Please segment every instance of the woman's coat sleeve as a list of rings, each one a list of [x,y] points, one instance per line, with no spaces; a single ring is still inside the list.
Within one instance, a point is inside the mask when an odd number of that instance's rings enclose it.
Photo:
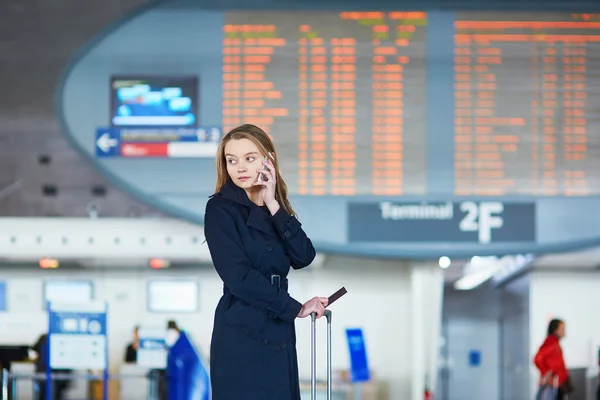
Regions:
[[[271,218],[291,258],[291,266],[295,269],[300,269],[310,265],[316,256],[316,252],[312,243],[302,228],[300,223],[297,218],[291,215],[281,207]]]

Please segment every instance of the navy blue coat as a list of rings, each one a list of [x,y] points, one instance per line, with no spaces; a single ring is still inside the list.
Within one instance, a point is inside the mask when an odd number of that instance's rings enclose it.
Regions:
[[[216,307],[210,354],[210,369],[213,400],[300,400],[295,331],[294,321],[303,305],[288,294],[287,276],[291,267],[298,269],[308,266],[315,258],[315,249],[303,230],[299,221],[282,208],[272,217],[267,208],[258,206],[250,201],[244,190],[229,181],[207,203],[205,215],[205,236],[215,268],[224,283],[224,293]],[[272,284],[272,274],[280,275],[280,286]]]

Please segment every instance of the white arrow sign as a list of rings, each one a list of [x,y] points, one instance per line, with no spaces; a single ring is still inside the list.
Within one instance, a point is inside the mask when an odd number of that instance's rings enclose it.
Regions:
[[[107,133],[106,133],[101,136],[98,139],[96,143],[99,149],[100,148],[105,153],[109,151],[112,147],[117,147],[118,143],[117,139],[111,138],[109,134]]]

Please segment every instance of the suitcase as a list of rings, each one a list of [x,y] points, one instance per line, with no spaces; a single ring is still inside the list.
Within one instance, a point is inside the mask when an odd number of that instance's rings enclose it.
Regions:
[[[311,400],[316,400],[316,392],[317,394],[316,382],[316,314],[312,312],[311,317],[311,393]],[[325,316],[327,323],[327,396],[327,400],[332,400],[332,383],[331,342],[331,317],[332,315],[331,310],[325,310],[324,316]]]

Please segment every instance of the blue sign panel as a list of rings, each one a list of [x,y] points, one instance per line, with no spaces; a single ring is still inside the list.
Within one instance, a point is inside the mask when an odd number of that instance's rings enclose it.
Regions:
[[[192,128],[100,128],[96,130],[95,148],[96,158],[114,157],[146,158],[150,157],[161,158],[195,158],[214,157],[222,135],[222,128],[215,126]]]
[[[362,382],[370,380],[370,375],[363,332],[361,328],[354,328],[352,329],[346,329],[346,335],[349,349],[350,359],[350,369],[352,378],[352,382]]]
[[[469,353],[469,365],[472,367],[479,367],[481,364],[481,352],[477,350],[471,350]]]
[[[167,364],[167,358],[166,331],[165,329],[155,328],[141,327],[138,332],[139,346],[137,353],[137,364],[147,368],[151,368],[164,369]]]
[[[96,155],[98,157],[114,157],[120,155],[120,135],[118,129],[105,128],[101,128],[97,130],[95,143]]]
[[[0,311],[7,311],[7,299],[6,286],[6,282],[4,281],[0,281]]]
[[[106,337],[107,327],[107,307],[105,302],[73,303],[49,302],[49,326],[48,333],[49,353],[48,362],[51,369],[84,369],[105,370],[108,364],[107,357],[107,341]]]
[[[431,202],[400,202],[382,201],[375,203],[350,203],[348,207],[348,233],[350,242],[471,242],[483,244],[502,242],[536,242],[536,211],[534,203],[512,203],[495,201]]]

